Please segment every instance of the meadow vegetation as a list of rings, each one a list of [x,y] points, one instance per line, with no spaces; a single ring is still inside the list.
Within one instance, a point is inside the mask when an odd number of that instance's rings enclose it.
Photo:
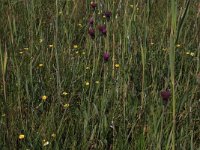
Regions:
[[[187,150],[200,149],[200,27],[200,3],[194,0],[172,0],[168,1],[162,0],[98,0],[94,1],[88,0],[1,0],[0,5],[0,138],[0,149],[75,149],[89,149],[128,150],[183,149]]]

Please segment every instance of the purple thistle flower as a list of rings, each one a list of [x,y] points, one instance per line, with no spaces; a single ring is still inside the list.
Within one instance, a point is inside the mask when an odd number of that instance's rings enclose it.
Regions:
[[[94,20],[92,16],[89,20],[90,21],[88,21],[90,26],[93,26],[94,22]]]
[[[91,38],[94,39],[95,37],[95,30],[93,28],[89,28],[89,31],[88,32]]]
[[[161,91],[161,96],[165,105],[167,104],[171,95],[170,91],[168,89],[166,90]]]
[[[109,21],[112,14],[110,11],[105,11],[107,12],[104,12],[103,16],[105,16],[108,21]]]
[[[104,57],[104,61],[108,61],[110,56],[111,55],[107,52],[104,52],[103,59]]]
[[[102,25],[98,26],[98,28],[101,33],[106,36],[107,32],[106,26],[105,25]]]
[[[91,2],[90,5],[93,10],[95,10],[96,6],[97,8],[97,3],[95,2]]]

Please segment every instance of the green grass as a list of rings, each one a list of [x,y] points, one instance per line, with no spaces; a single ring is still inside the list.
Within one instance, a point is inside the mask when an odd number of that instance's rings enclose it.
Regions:
[[[0,106],[0,149],[7,149],[122,149],[145,149],[192,149],[200,149],[200,116],[200,95],[199,86],[196,80],[196,76],[199,72],[200,66],[199,31],[199,18],[198,1],[183,1],[133,0],[97,1],[98,7],[94,12],[90,6],[90,0],[13,0],[3,0],[0,4]],[[93,15],[95,19],[95,30],[96,37],[92,40],[88,34],[88,19]],[[168,105],[164,107],[160,91],[170,88],[171,95]],[[105,23],[107,28],[107,36],[100,36],[97,26]],[[110,10],[112,15],[109,21],[102,17],[102,12]],[[103,52],[110,52],[109,62],[103,62]],[[24,139],[19,139],[20,134],[24,135]],[[47,96],[47,100],[42,100],[42,96]],[[119,67],[114,66],[119,63]]]

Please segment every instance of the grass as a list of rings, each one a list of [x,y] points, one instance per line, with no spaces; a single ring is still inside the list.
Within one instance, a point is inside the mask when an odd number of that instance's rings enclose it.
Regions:
[[[97,1],[97,8],[93,10],[89,0],[82,1],[74,0],[29,0],[3,0],[0,4],[0,95],[1,102],[0,107],[0,149],[7,149],[200,149],[200,116],[200,95],[199,86],[196,78],[200,68],[199,29],[199,3],[195,1],[178,1],[174,0],[168,1],[146,1],[134,0]],[[89,26],[88,21],[93,15],[94,21],[95,37],[93,40],[88,33]],[[165,105],[160,92],[168,88],[171,94]],[[98,25],[106,24],[106,36],[101,34],[98,30]],[[112,14],[109,21],[103,16],[103,11],[110,11]],[[103,59],[103,55],[107,51],[110,56],[107,62]]]

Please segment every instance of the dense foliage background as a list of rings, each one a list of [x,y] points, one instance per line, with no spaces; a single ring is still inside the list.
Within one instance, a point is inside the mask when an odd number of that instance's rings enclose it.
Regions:
[[[0,5],[0,103],[0,149],[111,149],[183,149],[200,149],[200,90],[198,85],[200,64],[200,3],[194,0],[171,1],[157,0],[99,0],[92,2],[88,0],[1,0]]]

